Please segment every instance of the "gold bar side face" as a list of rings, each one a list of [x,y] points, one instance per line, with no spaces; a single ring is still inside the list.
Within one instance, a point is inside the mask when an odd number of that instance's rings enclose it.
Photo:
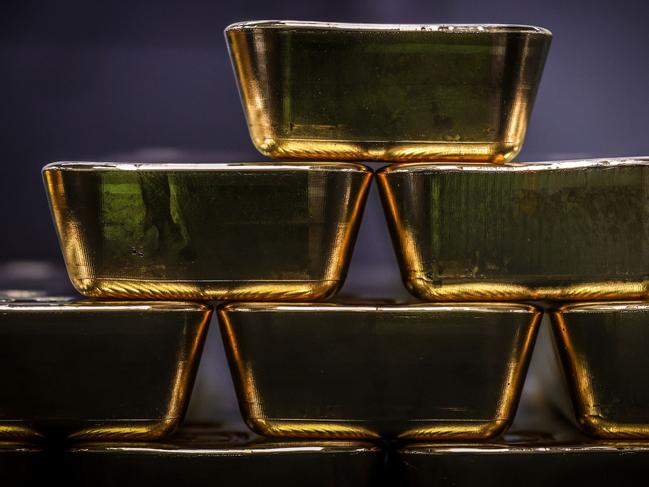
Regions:
[[[413,294],[426,300],[462,301],[467,300],[559,300],[572,301],[646,298],[649,285],[649,185],[649,158],[569,161],[523,165],[511,164],[492,166],[462,164],[450,165],[394,165],[380,171],[377,175],[385,211],[404,281]]]
[[[249,22],[230,26],[225,32],[252,140],[259,151],[274,158],[407,161],[474,161],[498,163],[510,160],[520,151],[551,40],[551,32],[535,27],[446,25],[394,26],[281,22]]]
[[[343,282],[372,175],[367,167],[356,164],[296,163],[274,164],[141,164],[60,163],[47,166],[43,171],[46,187],[68,272],[75,287],[84,295],[98,297],[219,300],[238,299],[318,299],[334,294]]]
[[[138,439],[157,439],[173,432],[183,417],[191,391],[212,309],[200,304],[151,302],[147,304],[115,302],[38,303],[0,303],[0,339],[4,345],[0,361],[0,440],[17,439],[32,440],[40,438],[125,440]]]
[[[266,436],[309,438],[480,439],[496,436],[506,429],[513,417],[531,353],[540,314],[535,308],[521,305],[491,304],[377,306],[373,305],[304,305],[233,303],[219,308],[219,319],[243,416],[254,431]]]
[[[649,439],[649,379],[646,374],[649,367],[649,302],[611,302],[607,303],[584,303],[564,306],[552,314],[553,330],[557,349],[571,393],[578,425],[586,433],[597,437],[615,439]]]

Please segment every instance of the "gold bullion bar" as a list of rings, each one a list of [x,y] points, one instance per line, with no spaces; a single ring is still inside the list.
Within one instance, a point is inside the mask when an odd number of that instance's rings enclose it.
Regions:
[[[3,348],[0,360],[0,440],[49,438],[68,439],[157,439],[170,433],[178,426],[185,412],[201,353],[212,309],[206,305],[178,302],[138,302],[60,301],[49,300],[44,302],[0,302],[0,338]]]
[[[649,158],[602,159],[545,163],[492,165],[450,164],[393,165],[381,170],[377,175],[386,214],[405,284],[412,293],[425,300],[459,301],[470,300],[585,300],[638,299],[648,295],[649,271]]]
[[[496,436],[506,429],[513,417],[536,335],[540,312],[532,306],[496,303],[395,305],[367,304],[362,305],[263,303],[230,303],[219,308],[218,314],[243,417],[253,430],[266,436],[312,438],[482,439]]]
[[[68,272],[73,284],[82,294],[95,297],[220,300],[239,299],[318,299],[336,293],[344,279],[372,175],[367,167],[357,164],[301,163],[185,164],[55,163],[44,167],[44,179]]]
[[[520,151],[551,40],[551,32],[538,27],[506,25],[398,25],[265,21],[232,24],[225,31],[252,140],[259,151],[274,158],[409,161],[474,161],[498,163],[510,160]]]

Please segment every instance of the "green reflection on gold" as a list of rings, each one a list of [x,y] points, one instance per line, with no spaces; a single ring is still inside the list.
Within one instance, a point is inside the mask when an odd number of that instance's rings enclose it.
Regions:
[[[428,300],[542,300],[631,299],[647,296],[649,281],[649,207],[646,203],[649,177],[649,165],[645,159],[566,161],[551,164],[509,164],[494,166],[464,164],[448,165],[423,164],[394,165],[380,171],[377,175],[388,221],[406,285],[414,294]]]
[[[521,148],[552,35],[543,29],[509,26],[457,26],[447,29],[430,26],[381,28],[377,26],[345,24],[336,26],[322,23],[251,22],[229,26],[226,34],[253,142],[262,153],[278,158],[343,159],[401,161],[463,160],[487,162],[501,162],[512,159]]]
[[[366,167],[355,164],[296,163],[288,164],[137,165],[121,164],[70,164],[49,165],[44,171],[46,186],[69,274],[77,289],[86,295],[147,298],[224,299],[258,298],[315,299],[330,295],[342,285],[372,174]]]

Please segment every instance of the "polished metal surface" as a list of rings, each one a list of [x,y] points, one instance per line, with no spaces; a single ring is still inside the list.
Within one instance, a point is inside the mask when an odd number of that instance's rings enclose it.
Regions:
[[[366,305],[250,303],[232,303],[219,307],[218,314],[243,417],[253,430],[266,436],[318,438],[482,439],[500,434],[512,420],[525,375],[541,313],[531,306],[487,303],[479,304]]]
[[[82,294],[97,297],[221,300],[236,299],[319,299],[333,294],[343,282],[372,175],[367,167],[356,164],[302,163],[252,164],[179,164],[77,163],[56,163],[45,167],[43,174],[69,275],[74,285]]]
[[[376,486],[382,472],[384,456],[380,448],[367,443],[349,442],[320,442],[314,441],[274,442],[251,437],[240,433],[230,433],[204,429],[191,428],[163,443],[103,444],[99,443],[79,445],[68,450],[63,456],[62,462],[67,478],[73,485],[118,486],[160,485],[205,486],[222,485],[242,487],[274,486],[353,487]]]
[[[433,164],[395,165],[383,169],[377,174],[386,214],[405,283],[412,293],[426,300],[460,301],[469,300],[567,300],[638,299],[649,295],[649,158],[605,159],[493,166],[462,164],[437,165]]]
[[[577,422],[586,433],[603,438],[649,438],[649,302],[612,302],[608,303],[586,303],[563,306],[552,314],[553,330],[557,349],[572,396]]]
[[[43,301],[19,302],[8,300],[0,303],[0,342],[3,346],[0,358],[0,439],[155,439],[172,432],[182,419],[192,387],[212,309],[201,304],[152,302],[147,303]]]
[[[594,442],[559,442],[547,437],[527,437],[523,435],[514,441],[491,443],[427,444],[411,445],[400,449],[392,457],[393,472],[391,484],[408,487],[424,486],[455,487],[489,486],[498,487],[514,487],[527,486],[531,487],[618,486],[634,486],[641,485],[646,474],[646,467],[649,460],[649,443]]]
[[[265,21],[233,24],[225,31],[252,140],[259,151],[271,157],[288,158],[408,161],[462,160],[486,162],[502,162],[510,160],[520,151],[551,39],[551,32],[537,27],[506,25],[395,25]]]

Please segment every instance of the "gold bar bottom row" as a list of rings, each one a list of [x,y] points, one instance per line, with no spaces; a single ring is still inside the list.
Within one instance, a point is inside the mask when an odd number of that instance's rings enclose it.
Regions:
[[[542,313],[533,306],[507,303],[343,304],[240,303],[222,304],[217,313],[243,417],[253,430],[265,436],[327,439],[482,440],[500,435],[513,420]],[[175,302],[0,302],[0,333],[5,351],[0,369],[0,439],[56,437],[75,439],[155,439],[172,432],[183,419],[212,309],[205,305]],[[589,435],[607,438],[649,438],[649,389],[645,372],[649,369],[649,302],[604,302],[565,305],[550,312],[558,352],[572,395],[578,425]]]

